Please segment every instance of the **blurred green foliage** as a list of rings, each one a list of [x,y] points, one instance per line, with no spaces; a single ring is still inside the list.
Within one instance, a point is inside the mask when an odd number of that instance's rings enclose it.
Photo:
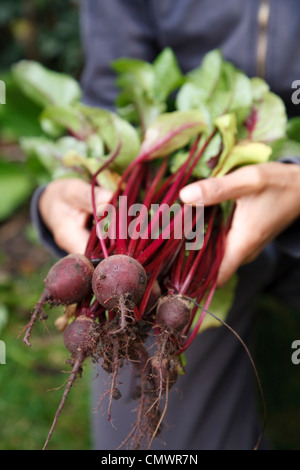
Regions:
[[[44,166],[35,158],[25,159],[18,145],[19,137],[36,136],[42,134],[38,118],[42,108],[27,98],[16,85],[11,74],[11,66],[22,59],[35,60],[52,69],[70,74],[76,77],[80,75],[82,61],[78,22],[78,8],[76,0],[39,0],[1,0],[0,15],[0,78],[6,84],[6,105],[0,105],[0,338],[6,344],[6,365],[0,365],[0,413],[1,417],[0,450],[38,450],[42,448],[61,398],[70,367],[64,363],[68,357],[61,337],[54,325],[55,318],[62,313],[59,309],[51,311],[50,320],[47,325],[37,324],[31,350],[24,345],[20,333],[28,321],[32,309],[43,289],[43,281],[49,268],[53,263],[53,258],[39,243],[30,221],[30,199],[35,187],[48,181],[49,176]],[[90,371],[87,365],[81,378],[73,389],[48,449],[91,449],[89,418],[89,389]]]
[[[1,0],[0,19],[0,71],[7,70],[11,64],[25,58],[39,61],[51,68],[78,76],[81,70],[82,56],[80,42],[80,36],[78,24],[78,5],[76,0],[13,0]]]
[[[40,136],[42,132],[38,119],[42,108],[24,94],[13,78],[11,71],[13,65],[23,59],[32,60],[39,62],[49,68],[59,72],[63,72],[78,78],[80,74],[82,65],[82,54],[79,29],[78,3],[74,0],[66,0],[62,2],[58,0],[16,0],[12,2],[8,0],[2,0],[0,11],[0,79],[5,82],[6,92],[6,104],[0,105],[0,221],[4,220],[15,212],[22,203],[27,202],[35,187],[48,181],[49,175],[43,165],[36,158],[25,158],[18,145],[19,138],[24,137]]]

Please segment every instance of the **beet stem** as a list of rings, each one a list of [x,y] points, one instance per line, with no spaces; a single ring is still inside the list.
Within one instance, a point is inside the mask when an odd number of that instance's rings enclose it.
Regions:
[[[118,146],[111,156],[98,170],[97,172],[93,174],[91,187],[92,185],[92,201],[94,220],[97,227],[98,222],[97,211],[96,212],[95,192],[96,180],[97,176],[113,162],[118,155],[120,151],[121,147],[121,139],[119,138]],[[108,257],[107,249],[105,245],[105,243],[100,233],[96,231],[97,235],[100,240],[101,247],[105,258]]]

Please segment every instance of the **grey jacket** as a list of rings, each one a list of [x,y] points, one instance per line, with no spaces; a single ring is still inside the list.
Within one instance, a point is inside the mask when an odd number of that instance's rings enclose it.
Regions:
[[[274,91],[284,98],[290,116],[299,114],[299,108],[291,103],[291,83],[300,77],[300,20],[298,0],[266,0],[81,0],[81,28],[85,59],[82,83],[84,90],[84,101],[89,104],[113,109],[116,95],[115,78],[109,64],[118,57],[133,57],[152,61],[160,50],[166,46],[172,47],[183,70],[187,71],[199,65],[204,54],[213,48],[221,48],[225,57],[243,70],[250,76],[263,75]],[[197,338],[187,352],[187,371],[170,394],[165,429],[159,439],[153,442],[152,449],[174,450],[207,449],[252,449],[259,434],[261,422],[257,419],[253,370],[247,356],[235,337],[222,327],[206,331]],[[293,226],[278,237],[254,262],[239,269],[239,282],[234,303],[228,315],[228,321],[247,343],[251,343],[251,337],[254,307],[257,297],[264,292],[270,292],[278,297],[289,301],[296,308],[300,309],[300,225],[298,220]],[[113,425],[107,422],[104,403],[102,409],[92,414],[93,444],[96,449],[116,449],[130,431],[134,416],[135,403],[130,399],[133,377],[129,368],[124,368],[120,377],[122,398],[113,404]],[[58,257],[65,254],[55,246],[52,236],[45,227],[37,211],[37,202],[42,188],[33,197],[32,216],[43,241]],[[106,390],[108,377],[100,368],[93,381],[93,397],[91,407],[95,408],[101,395]],[[285,161],[299,162],[298,156],[292,156]]]

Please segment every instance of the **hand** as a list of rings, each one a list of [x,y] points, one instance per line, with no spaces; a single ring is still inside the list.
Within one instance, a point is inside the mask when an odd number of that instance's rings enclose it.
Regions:
[[[217,285],[222,286],[236,271],[240,265],[253,261],[265,247],[270,242],[281,232],[291,224],[300,214],[300,166],[293,164],[288,164],[277,162],[270,162],[263,164],[245,166],[220,178],[210,178],[188,185],[181,191],[180,196],[183,203],[201,203],[207,206],[217,204],[224,201],[233,199],[237,202],[231,226],[227,238],[224,257],[220,267]]]
[[[69,253],[79,253],[83,254],[90,235],[87,225],[88,218],[93,212],[91,194],[91,185],[88,183],[78,178],[65,178],[67,179],[56,180],[48,184],[39,201],[39,210],[45,224],[53,234],[56,244],[61,248]],[[97,207],[110,201],[112,193],[104,188],[96,187],[96,205]]]

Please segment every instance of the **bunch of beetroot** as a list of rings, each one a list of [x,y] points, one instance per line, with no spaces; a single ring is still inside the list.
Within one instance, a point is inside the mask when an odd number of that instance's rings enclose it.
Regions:
[[[84,255],[76,254],[63,258],[52,267],[45,281],[45,289],[33,312],[23,340],[29,345],[33,326],[37,319],[44,319],[44,305],[65,306],[67,319],[63,330],[64,340],[73,368],[46,442],[46,448],[69,391],[87,359],[101,365],[110,377],[108,415],[110,421],[113,411],[113,401],[120,398],[122,391],[118,382],[119,369],[127,364],[133,364],[140,381],[133,398],[139,402],[135,422],[128,439],[122,444],[136,448],[149,447],[153,439],[161,432],[169,391],[184,370],[182,355],[197,335],[216,289],[216,282],[234,207],[232,203],[205,208],[187,207],[180,202],[179,193],[184,186],[200,178],[221,176],[243,164],[267,161],[271,153],[262,133],[258,142],[254,138],[260,123],[260,108],[264,106],[263,93],[269,93],[258,82],[256,93],[248,78],[222,59],[218,51],[208,55],[200,69],[183,82],[183,77],[174,64],[174,58],[167,49],[156,61],[153,68],[144,62],[123,59],[114,65],[120,73],[124,87],[121,94],[122,116],[130,109],[127,120],[140,127],[141,145],[138,154],[121,173],[109,206],[115,217],[107,218],[108,210],[98,214],[95,202],[95,187],[99,182],[99,175],[117,160],[124,149],[124,133],[116,132],[118,142],[106,161],[101,163],[91,177],[91,197],[94,210],[91,233]],[[215,74],[212,91],[204,80],[212,59],[216,64],[216,58],[220,59],[219,77]],[[186,249],[193,233],[196,239],[199,217],[203,217],[203,243],[194,249]],[[167,96],[177,87],[181,87],[177,99],[177,109],[168,110],[166,106]],[[153,73],[153,94],[144,88],[144,82],[136,83],[144,73]],[[165,210],[177,204],[177,210],[166,224],[161,224]],[[161,70],[169,70],[166,78],[171,85],[161,84]],[[241,85],[245,86],[244,103],[237,103]],[[128,208],[140,204],[140,213],[132,215]],[[159,66],[163,60],[169,63],[169,69]],[[190,217],[187,227],[185,214],[188,209]],[[143,92],[135,92],[138,84]],[[201,100],[195,105],[195,98]],[[182,235],[178,238],[178,228]]]
[[[117,226],[108,228],[116,231],[116,238],[102,237],[99,228],[101,217],[97,217],[93,226],[85,255],[69,255],[57,262],[51,269],[45,281],[45,289],[35,308],[23,339],[29,346],[32,329],[36,319],[44,319],[44,307],[46,303],[52,306],[74,306],[74,316],[64,330],[64,343],[70,353],[73,369],[46,443],[46,447],[71,386],[81,372],[84,361],[89,358],[100,364],[110,376],[108,419],[112,417],[112,401],[120,397],[121,391],[118,387],[118,374],[123,363],[132,363],[141,381],[134,395],[141,405],[130,437],[133,444],[138,447],[150,442],[162,429],[161,400],[175,382],[182,367],[180,355],[186,346],[186,337],[197,309],[193,309],[186,296],[201,300],[209,290],[213,291],[224,245],[225,231],[223,224],[214,226],[218,210],[207,211],[206,219],[208,224],[205,236],[205,263],[201,263],[203,250],[194,250],[186,253],[186,238],[175,238],[176,217],[183,224],[184,206],[180,205],[180,212],[175,215],[168,226],[169,238],[164,237],[163,229],[155,239],[148,237],[125,238],[118,236],[123,229],[123,203],[141,203],[150,210],[153,203],[158,204],[159,209],[165,204],[171,205],[177,200],[180,189],[189,181],[192,165],[200,156],[201,152],[197,152],[198,136],[190,149],[190,158],[175,174],[170,175],[166,164],[154,169],[146,154],[141,154],[123,175],[118,188],[111,201],[116,213]],[[159,214],[159,210],[144,227],[147,233],[151,228]],[[156,346],[149,355],[145,342],[149,337]],[[128,224],[138,222],[136,218],[126,215]],[[95,179],[93,179],[91,196],[94,204]],[[196,211],[191,220],[191,231],[196,223]]]

